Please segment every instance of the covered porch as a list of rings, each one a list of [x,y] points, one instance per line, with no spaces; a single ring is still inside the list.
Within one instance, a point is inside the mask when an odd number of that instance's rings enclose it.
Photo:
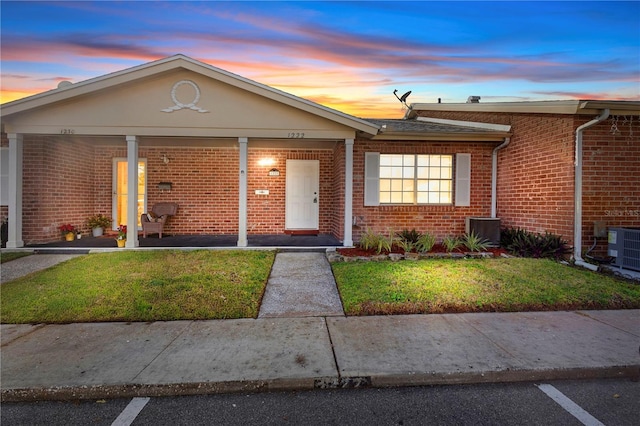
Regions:
[[[301,244],[302,236],[286,236],[286,232],[304,231],[333,236],[330,245],[352,245],[353,142],[358,134],[375,135],[378,126],[179,55],[79,83],[62,85],[57,89],[4,105],[2,117],[8,157],[8,247],[112,245],[113,240],[83,239],[69,243],[57,241],[60,225],[71,224],[86,234],[85,219],[97,213],[112,217],[114,230],[119,224],[127,225],[126,248],[153,246],[154,242],[139,237],[139,217],[160,202],[174,202],[180,207],[169,222],[168,233],[183,239],[155,241],[165,247],[250,246],[324,246],[316,236]]]

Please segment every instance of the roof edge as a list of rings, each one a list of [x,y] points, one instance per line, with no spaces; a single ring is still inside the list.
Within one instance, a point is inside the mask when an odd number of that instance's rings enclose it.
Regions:
[[[418,116],[417,111],[488,112],[525,113],[564,114],[573,115],[580,114],[596,114],[603,109],[610,109],[613,113],[640,115],[640,101],[617,101],[575,100],[553,100],[549,101],[500,102],[484,103],[412,103],[404,118],[414,118]]]
[[[417,117],[416,120],[425,122],[429,122],[439,124],[444,124],[453,125],[471,128],[476,128],[480,129],[493,130],[499,132],[511,132],[511,125],[505,125],[489,123],[468,121],[445,119],[426,117]]]

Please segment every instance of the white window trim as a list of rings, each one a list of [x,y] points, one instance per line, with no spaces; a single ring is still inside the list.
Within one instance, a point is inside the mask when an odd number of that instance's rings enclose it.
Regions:
[[[400,204],[381,204],[379,192],[380,152],[365,152],[364,206],[397,205],[440,206],[452,205],[461,207],[470,206],[471,168],[471,154],[467,153],[459,153],[455,154],[455,162],[454,167],[455,171],[454,186],[453,203],[439,204],[422,203]]]

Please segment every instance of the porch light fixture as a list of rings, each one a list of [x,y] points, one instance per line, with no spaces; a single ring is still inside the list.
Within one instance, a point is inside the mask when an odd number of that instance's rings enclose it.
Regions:
[[[280,174],[279,170],[275,168],[272,168],[269,172],[269,176],[279,176]]]
[[[258,161],[258,165],[261,166],[272,166],[277,163],[275,161],[273,158],[263,158]]]
[[[161,158],[161,160],[162,160],[164,164],[169,164],[170,160],[167,156],[166,154],[163,154]]]

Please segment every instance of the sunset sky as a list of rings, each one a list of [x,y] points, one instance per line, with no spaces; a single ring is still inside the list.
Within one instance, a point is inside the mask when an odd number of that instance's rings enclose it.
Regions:
[[[393,94],[395,88],[399,94],[412,90],[407,102],[465,102],[469,95],[481,96],[481,102],[570,99],[640,100],[640,1],[507,2],[445,2],[357,1],[353,2],[189,1],[14,2],[2,0],[1,5],[1,103],[7,102],[55,88],[62,79],[77,82],[180,53],[259,82],[359,117],[402,118],[402,107]]]

